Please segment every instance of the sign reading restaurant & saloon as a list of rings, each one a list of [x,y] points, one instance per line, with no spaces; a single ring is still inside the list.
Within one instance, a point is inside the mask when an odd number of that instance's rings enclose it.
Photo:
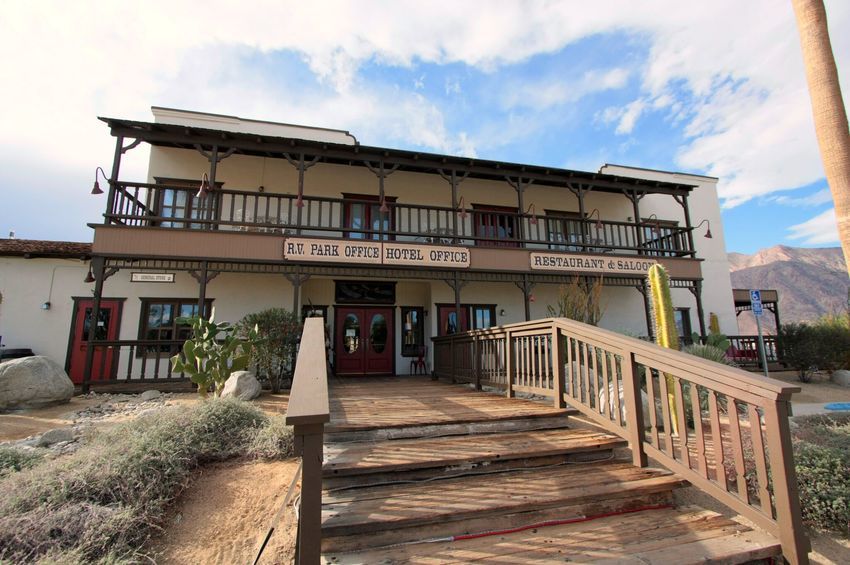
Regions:
[[[299,238],[287,238],[284,242],[283,257],[287,260],[296,260],[322,262],[333,262],[457,268],[468,268],[470,263],[470,254],[468,248],[359,240],[334,240]]]
[[[608,257],[597,255],[575,255],[559,253],[532,252],[530,256],[530,266],[532,270],[540,270],[576,272],[589,272],[607,274],[626,274],[645,275],[650,267],[655,264],[656,260],[642,259],[632,259],[617,257]]]

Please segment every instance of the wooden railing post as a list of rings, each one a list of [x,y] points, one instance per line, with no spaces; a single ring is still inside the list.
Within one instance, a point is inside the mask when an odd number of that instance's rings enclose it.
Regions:
[[[450,362],[450,382],[455,384],[456,358],[456,342],[455,337],[453,334],[450,338],[450,353],[451,357]]]
[[[473,358],[473,378],[476,391],[477,390],[481,390],[481,343],[477,337],[474,337],[472,342]]]
[[[554,408],[565,408],[565,403],[564,399],[565,383],[564,367],[565,351],[564,342],[561,336],[558,326],[553,326],[551,334],[551,353],[553,374],[554,398]]]
[[[296,425],[293,431],[295,442],[296,455],[301,455],[302,461],[301,495],[300,516],[298,531],[296,564],[319,564],[321,556],[321,524],[323,447],[324,425],[320,424]]]
[[[793,462],[793,454],[789,421],[789,400],[780,398],[765,407],[764,413],[771,471],[774,488],[774,497],[776,512],[776,520],[779,530],[779,537],[785,559],[793,565],[809,563],[808,554],[811,548],[808,538],[804,535],[796,473]]]
[[[510,398],[514,396],[513,383],[515,375],[513,355],[512,335],[510,331],[506,331],[505,354],[506,376],[506,396]]]
[[[638,378],[639,372],[633,353],[627,350],[623,350],[621,364],[624,398],[626,405],[626,428],[634,465],[640,467],[646,467],[648,463],[646,454],[643,447],[644,443],[644,423],[642,409],[641,387]],[[618,386],[612,393],[619,395]],[[620,413],[615,416],[619,422]]]

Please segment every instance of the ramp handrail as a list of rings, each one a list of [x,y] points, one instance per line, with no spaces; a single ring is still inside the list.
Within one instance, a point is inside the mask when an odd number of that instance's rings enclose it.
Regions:
[[[555,407],[573,406],[601,427],[628,440],[636,466],[647,466],[647,455],[780,539],[785,558],[791,563],[807,563],[810,544],[803,530],[789,427],[790,396],[801,388],[603,329],[562,318],[549,318],[434,338],[434,376],[501,388],[509,398],[519,392],[552,398]]]
[[[293,426],[296,454],[302,457],[302,474],[301,499],[296,548],[296,564],[319,564],[321,555],[321,523],[323,447],[324,425],[330,421],[324,326],[324,318],[307,318],[305,322],[297,358],[286,415],[286,424]]]

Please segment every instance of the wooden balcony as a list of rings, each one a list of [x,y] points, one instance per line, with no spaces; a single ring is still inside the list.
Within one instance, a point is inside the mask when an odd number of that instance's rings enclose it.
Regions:
[[[107,224],[130,227],[155,227],[186,231],[248,232],[323,238],[338,238],[464,246],[522,248],[565,252],[604,253],[672,258],[695,258],[691,228],[652,223],[601,221],[560,216],[464,209],[387,201],[388,209],[368,225],[360,225],[346,216],[352,205],[378,207],[376,201],[309,196],[298,199],[295,195],[233,190],[216,190],[201,199],[195,195],[197,189],[159,184],[116,182],[111,185],[105,218]]]

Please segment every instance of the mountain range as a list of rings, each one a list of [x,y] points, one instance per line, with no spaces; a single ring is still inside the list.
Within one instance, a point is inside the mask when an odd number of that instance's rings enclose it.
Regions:
[[[750,255],[732,252],[728,254],[733,288],[750,289],[774,289],[778,291],[780,318],[781,323],[812,320],[829,313],[846,311],[850,282],[841,248],[800,248],[779,245],[760,250]],[[749,313],[742,313],[738,318],[740,335],[752,335],[756,333],[755,318]],[[772,315],[768,311],[762,319],[765,332],[775,333]]]

